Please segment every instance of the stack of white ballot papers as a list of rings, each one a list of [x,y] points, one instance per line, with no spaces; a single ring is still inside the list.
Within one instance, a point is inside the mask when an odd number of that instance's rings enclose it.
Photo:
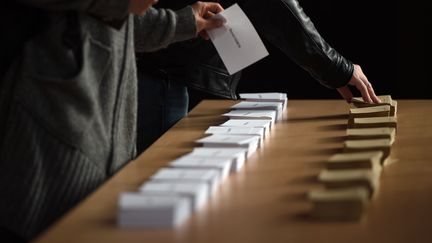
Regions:
[[[231,119],[229,120],[219,126],[228,127],[239,127],[258,128],[264,128],[264,131],[266,137],[269,133],[271,128],[271,121],[269,120],[252,120],[254,119],[248,120],[243,120]]]
[[[283,110],[285,110],[287,106],[288,101],[287,94],[285,93],[240,93],[239,95],[241,99],[248,101],[259,102],[279,102],[283,104]]]
[[[239,148],[210,148],[198,147],[200,148],[195,148],[193,151],[186,155],[187,156],[197,157],[202,158],[218,158],[229,159],[232,161],[231,172],[236,172],[240,171],[244,164],[247,157],[247,149]]]
[[[221,176],[219,171],[215,169],[186,169],[168,168],[164,168],[159,170],[156,174],[151,177],[151,180],[158,182],[184,183],[207,183],[209,190],[209,195],[215,194],[219,185],[221,181]]]
[[[171,162],[170,166],[175,168],[198,169],[215,169],[219,171],[220,175],[221,181],[224,181],[228,176],[231,169],[232,161],[231,159],[213,158],[204,158],[189,156],[184,156]]]
[[[287,94],[275,93],[255,93],[251,94],[241,94],[242,98],[248,100],[242,101],[231,107],[231,112],[222,115],[231,119],[217,126],[210,126],[205,130],[206,137],[196,140],[192,151],[180,157],[175,158],[166,164],[140,186],[136,192],[124,192],[119,195],[117,223],[121,228],[150,228],[159,229],[176,227],[186,221],[194,212],[198,212],[217,192],[222,182],[228,179],[230,175],[240,171],[245,165],[248,159],[256,152],[258,148],[264,145],[264,140],[270,136],[270,132],[276,121],[282,120],[282,115],[287,103]]]
[[[216,126],[210,126],[205,132],[205,134],[214,134],[235,135],[252,135],[259,136],[260,138],[260,144],[262,144],[265,137],[265,129],[261,127],[236,127]]]
[[[276,119],[276,111],[272,110],[233,110],[229,112],[222,115],[226,116],[232,119],[240,119],[265,120],[270,120],[272,125],[275,123]]]
[[[232,109],[237,110],[260,110],[264,111],[268,110],[272,110],[276,111],[276,118],[279,122],[282,118],[283,108],[283,103],[277,102],[267,102],[261,101],[257,102],[247,101],[242,101],[231,107]]]
[[[140,227],[155,228],[171,228],[181,224],[189,218],[192,212],[191,207],[192,202],[188,197],[178,196],[147,195],[140,193],[128,192],[120,194],[119,198],[118,207],[119,207],[117,221],[118,219],[118,225],[125,228],[136,228]]]
[[[150,195],[177,196],[181,196],[190,198],[192,211],[196,211],[203,207],[209,198],[210,197],[209,192],[208,184],[204,183],[186,183],[160,182],[148,181],[140,187],[140,191],[145,195]]]
[[[250,136],[234,135],[223,135],[215,134],[217,135],[212,135],[196,141],[196,142],[201,144],[205,147],[215,147],[219,148],[232,147],[237,147],[244,148],[248,149],[248,156],[254,153],[257,149],[259,144],[260,138],[259,136],[255,136],[249,135]]]

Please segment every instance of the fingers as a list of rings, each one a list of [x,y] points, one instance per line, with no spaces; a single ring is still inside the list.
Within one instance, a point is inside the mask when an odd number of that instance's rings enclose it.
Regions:
[[[359,80],[355,85],[356,87],[360,92],[363,98],[363,100],[367,102],[368,103],[373,103],[371,98],[370,97],[368,89],[363,81]]]
[[[203,30],[208,30],[221,27],[224,23],[223,19],[215,17],[216,14],[224,10],[221,5],[217,3],[207,2],[197,2],[191,6],[193,7],[197,23],[197,31],[199,35],[205,39],[209,39],[208,34]]]
[[[216,14],[224,10],[222,6],[220,4],[211,2],[206,2],[208,3],[203,3],[205,4],[204,8],[205,12],[211,12]]]
[[[366,87],[369,95],[373,103],[380,103],[381,101],[377,96],[371,84],[367,78],[363,73],[360,67],[361,74],[360,79],[362,80]]]
[[[347,103],[351,103],[353,97],[352,93],[348,87],[349,86],[345,86],[343,87],[337,89],[337,90],[340,94],[345,100]]]
[[[202,29],[207,30],[221,27],[224,24],[222,20],[214,18],[210,19],[203,19],[202,22]]]
[[[364,74],[360,66],[358,65],[354,65],[354,71],[351,79],[349,83],[350,84],[355,86],[360,92],[362,96],[364,101],[370,103],[379,103],[380,101],[378,97],[376,95],[374,91],[372,86],[365,75]]]

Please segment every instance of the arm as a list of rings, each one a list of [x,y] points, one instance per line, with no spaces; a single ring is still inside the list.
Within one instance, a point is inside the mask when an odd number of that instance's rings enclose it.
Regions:
[[[177,11],[173,11],[168,9],[159,9],[151,8],[146,11],[144,15],[140,16],[135,16],[134,33],[135,31],[135,47],[137,52],[145,52],[152,51],[167,47],[170,44],[176,42],[194,38],[197,34],[197,26],[192,8],[189,6]]]
[[[264,3],[257,0],[252,0],[244,2],[244,7],[248,14],[256,25],[257,28],[269,41],[280,49],[296,63],[308,72],[323,85],[330,88],[337,89],[347,101],[351,100],[349,88],[345,87],[349,84],[354,85],[360,90],[365,100],[371,101],[371,96],[374,102],[378,101],[369,82],[362,72],[360,67],[355,65],[332,48],[321,36],[310,19],[304,12],[297,0],[269,0]],[[268,13],[271,13],[271,19],[274,21],[269,20]]]
[[[146,52],[153,51],[164,48],[173,43],[194,38],[199,34],[203,37],[207,38],[205,30],[219,27],[224,24],[221,20],[208,18],[211,16],[223,10],[223,9],[218,3],[197,2],[191,5],[177,11],[173,11],[168,9],[159,9],[151,8],[146,11],[144,15],[140,16],[135,16],[135,24],[134,28],[135,36],[135,47],[137,52]]]

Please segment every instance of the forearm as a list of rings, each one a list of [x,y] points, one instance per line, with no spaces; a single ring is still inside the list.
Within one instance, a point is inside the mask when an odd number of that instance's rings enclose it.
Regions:
[[[164,48],[173,43],[186,40],[191,39],[197,36],[197,30],[195,18],[192,8],[188,6],[177,11],[173,11],[168,9],[159,9],[151,8],[146,11],[144,15],[140,16],[135,16],[135,24],[134,28],[135,34],[135,47],[137,52],[149,52]]]
[[[326,86],[332,88],[336,88],[347,85],[352,75],[353,69],[353,64],[341,55],[327,43],[321,36],[310,19],[304,12],[297,0],[267,0],[265,4],[258,0],[249,0],[244,3],[245,10],[251,18],[259,31],[263,36],[280,49],[295,62],[310,73],[316,79]],[[271,18],[268,14],[271,13]]]
[[[17,0],[22,4],[42,9],[54,11],[65,11],[70,10],[89,13],[97,16],[110,18],[113,19],[120,19],[125,17],[128,13],[129,5],[131,0]]]

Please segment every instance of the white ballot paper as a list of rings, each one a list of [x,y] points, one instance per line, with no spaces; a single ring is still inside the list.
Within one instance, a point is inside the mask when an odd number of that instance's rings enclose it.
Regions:
[[[274,110],[248,110],[244,109],[246,110],[232,110],[229,112],[222,115],[226,116],[232,119],[246,119],[265,120],[271,120],[272,125],[275,123],[276,119],[276,111]]]
[[[120,227],[129,228],[137,228],[141,227],[148,228],[169,228],[177,226],[181,224],[189,218],[192,212],[191,209],[191,201],[189,198],[181,196],[169,196],[155,195],[151,196],[140,193],[130,192],[125,192],[120,194],[118,202],[118,213],[117,222]]]
[[[186,155],[175,160],[170,163],[170,166],[175,168],[198,169],[214,169],[218,170],[221,176],[221,180],[224,181],[228,177],[232,164],[232,160],[225,158],[200,158]]]
[[[233,109],[240,110],[274,110],[278,113],[276,113],[277,120],[281,120],[282,118],[283,107],[283,103],[279,102],[274,102],[260,101],[256,102],[252,101],[242,101],[230,107]]]
[[[260,101],[275,102],[279,102],[283,103],[283,110],[285,110],[287,106],[288,99],[286,93],[285,93],[265,92],[267,93],[240,93],[239,95],[241,99],[249,101],[262,102]]]
[[[213,17],[222,19],[226,22],[222,27],[207,31],[208,34],[227,69],[229,74],[233,74],[241,70],[267,56],[268,52],[258,34],[250,21],[246,15],[237,4],[235,4]]]
[[[186,155],[188,156],[201,157],[224,158],[229,158],[233,161],[231,169],[232,172],[236,172],[240,171],[242,167],[243,167],[246,160],[247,153],[247,149],[239,148],[211,148],[197,147],[199,148],[194,148],[194,150],[190,153]]]
[[[217,188],[221,181],[220,174],[219,170],[213,169],[186,169],[168,168],[164,168],[159,170],[156,174],[151,177],[151,180],[158,182],[162,182],[185,183],[183,182],[192,183],[199,183],[204,182],[208,184],[210,189],[209,195],[212,195],[217,192]]]
[[[200,143],[205,147],[211,147],[222,148],[226,147],[230,148],[234,147],[247,148],[248,150],[248,156],[256,151],[258,147],[260,137],[251,135],[224,135],[216,134],[200,139],[195,142]]]
[[[265,130],[265,135],[267,136],[269,134],[271,126],[271,121],[269,120],[259,120],[247,119],[249,120],[241,119],[231,119],[229,120],[219,126],[230,127],[253,127],[264,128]]]
[[[192,201],[192,211],[196,211],[203,207],[207,201],[209,197],[209,191],[208,184],[204,182],[199,183],[195,183],[161,182],[148,181],[141,186],[139,190],[145,195],[152,195],[183,196],[190,198]]]
[[[255,135],[260,136],[260,145],[263,144],[264,140],[265,130],[264,128],[254,127],[236,127],[216,126],[210,126],[205,132],[205,134],[215,134],[236,135]]]

